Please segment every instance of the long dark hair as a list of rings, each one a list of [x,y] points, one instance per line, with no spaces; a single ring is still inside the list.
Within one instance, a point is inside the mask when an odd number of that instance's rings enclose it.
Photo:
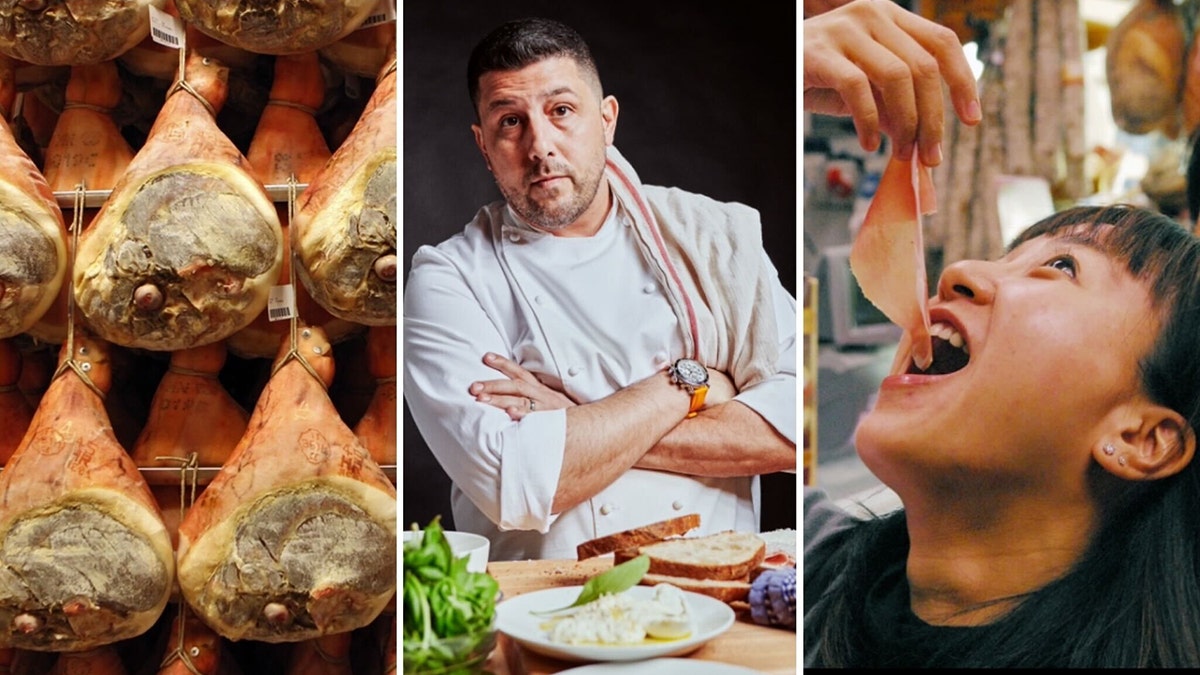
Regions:
[[[888,629],[871,620],[871,593],[888,573],[906,590],[903,572],[909,546],[904,511],[868,520],[843,533],[834,555],[820,566],[821,575],[805,579],[806,640],[816,641],[819,666],[1091,667],[1200,667],[1200,468],[1194,460],[1179,473],[1163,479],[1133,483],[1122,482],[1103,511],[1104,519],[1087,551],[1068,574],[1021,599],[1013,611],[983,628],[939,630],[937,643],[897,651],[894,639],[883,650],[877,633]],[[1073,207],[1031,226],[1011,246],[1044,235],[1084,241],[1123,263],[1132,276],[1146,282],[1161,326],[1156,343],[1140,363],[1141,384],[1150,399],[1183,415],[1190,425],[1189,434],[1200,428],[1200,240],[1168,217],[1133,206]],[[1099,466],[1093,465],[1094,481],[1112,481]]]

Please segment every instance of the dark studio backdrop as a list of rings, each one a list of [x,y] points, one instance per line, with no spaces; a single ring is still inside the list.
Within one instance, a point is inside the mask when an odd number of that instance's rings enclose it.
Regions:
[[[467,91],[465,72],[469,51],[489,30],[509,19],[540,15],[560,20],[579,31],[593,51],[605,92],[618,98],[619,112],[615,142],[646,184],[674,186],[725,201],[739,201],[761,211],[764,243],[785,287],[795,296],[797,216],[796,131],[797,126],[796,3],[710,3],[619,0],[597,3],[528,0],[502,3],[427,1],[402,3],[403,133],[403,228],[405,279],[414,253],[420,245],[438,243],[463,230],[480,206],[500,197],[469,130],[475,119]],[[449,481],[430,452],[405,408],[403,419],[403,526],[426,523],[437,513],[450,526]],[[795,527],[796,476],[781,474],[763,477],[763,529]]]

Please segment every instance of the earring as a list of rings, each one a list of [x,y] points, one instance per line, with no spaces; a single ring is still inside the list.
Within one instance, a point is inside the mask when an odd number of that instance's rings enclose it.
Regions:
[[[1110,443],[1106,443],[1103,447],[1103,451],[1105,455],[1111,456],[1115,454],[1116,450],[1115,446]]]
[[[1118,458],[1118,462],[1120,466],[1126,466],[1127,462],[1126,457],[1123,455]]]

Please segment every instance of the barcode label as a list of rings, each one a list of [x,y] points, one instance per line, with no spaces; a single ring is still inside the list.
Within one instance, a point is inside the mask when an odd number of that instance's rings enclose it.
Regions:
[[[267,312],[269,321],[276,321],[290,319],[295,315],[295,297],[294,286],[289,285],[273,286],[269,292]]]
[[[184,31],[181,19],[173,16],[164,11],[157,8],[153,5],[149,5],[150,15],[151,35],[153,42],[172,48],[182,48],[183,38]]]
[[[396,21],[396,9],[393,0],[381,0],[372,12],[360,26],[359,30],[383,23]]]

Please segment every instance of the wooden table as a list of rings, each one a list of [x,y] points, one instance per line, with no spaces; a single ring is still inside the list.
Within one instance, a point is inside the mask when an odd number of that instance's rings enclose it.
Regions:
[[[689,654],[688,658],[721,662],[745,666],[766,673],[797,673],[797,633],[791,630],[762,626],[753,622],[747,611],[740,611],[730,629]],[[487,571],[498,581],[505,599],[524,593],[553,587],[582,585],[588,578],[612,566],[611,555],[583,561],[565,560],[538,560],[488,563]],[[547,657],[525,649],[502,633],[497,639],[497,647],[489,658],[486,671],[498,675],[538,675],[562,671],[582,664]]]

